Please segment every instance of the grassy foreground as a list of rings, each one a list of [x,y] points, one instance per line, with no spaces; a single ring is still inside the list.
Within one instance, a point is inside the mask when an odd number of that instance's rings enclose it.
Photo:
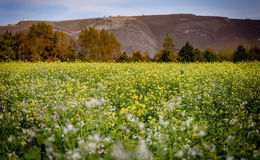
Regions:
[[[220,63],[204,64],[200,63],[186,64],[156,64],[152,63],[124,64],[102,63],[31,63],[13,62],[11,63],[0,63],[0,159],[100,159],[116,159],[120,160],[135,159],[225,159],[229,160],[236,159],[258,159],[260,155],[259,118],[260,104],[259,100],[260,88],[260,62],[244,63]]]

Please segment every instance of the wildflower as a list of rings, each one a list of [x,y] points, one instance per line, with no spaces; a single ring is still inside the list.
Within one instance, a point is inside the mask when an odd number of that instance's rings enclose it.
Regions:
[[[210,145],[204,143],[203,146],[204,144],[205,149],[209,150],[210,152],[214,152],[216,150],[216,146],[214,144]]]
[[[85,101],[85,105],[91,108],[93,107],[97,107],[102,105],[105,101],[104,99],[99,99],[93,98],[88,101]]]
[[[126,160],[130,159],[129,155],[124,149],[121,143],[117,143],[112,145],[112,149],[111,156],[117,160]]]
[[[196,135],[196,136],[201,137],[205,136],[206,134],[207,133],[203,130],[200,130]]]
[[[12,135],[11,134],[8,138],[8,142],[11,142],[9,143],[14,142],[12,141],[16,138]]]
[[[180,158],[184,155],[184,152],[182,150],[178,150],[180,151],[176,152],[175,157]]]
[[[168,121],[164,121],[162,118],[162,116],[159,116],[159,123],[165,127],[166,127],[170,124],[169,123]]]
[[[138,122],[138,126],[141,130],[142,129],[145,127],[143,122]]]
[[[260,151],[258,150],[254,150],[253,153],[253,157],[255,158],[260,156]]]
[[[66,154],[68,158],[68,159],[75,160],[81,159],[81,154],[80,156],[79,150],[77,147],[76,149],[67,151]]]
[[[226,158],[226,160],[233,160],[235,158],[232,156],[228,155]]]
[[[136,155],[138,160],[148,160],[152,159],[152,155],[148,148],[147,147],[145,142],[142,138],[140,141],[139,139],[139,143],[137,149]]]
[[[226,140],[228,142],[230,142],[234,140],[236,138],[233,136],[229,135]]]
[[[134,122],[135,120],[135,118],[130,114],[126,114],[127,120],[131,122]]]
[[[66,134],[70,132],[74,133],[75,132],[77,131],[77,127],[76,129],[72,124],[68,124],[67,126],[63,128],[63,133]]]
[[[190,126],[191,122],[194,120],[191,116],[191,118],[189,117],[185,122],[186,126]]]
[[[22,141],[21,144],[23,146],[25,146],[27,144],[26,141]]]

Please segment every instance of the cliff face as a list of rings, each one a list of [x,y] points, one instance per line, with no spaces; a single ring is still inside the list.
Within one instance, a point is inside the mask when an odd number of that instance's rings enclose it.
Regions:
[[[55,30],[63,30],[67,35],[76,39],[78,34],[83,27],[94,27],[97,29],[105,29],[114,34],[121,43],[122,51],[126,51],[130,56],[134,50],[140,50],[147,53],[152,56],[161,48],[164,36],[168,33],[173,36],[177,48],[181,48],[188,41],[198,48],[204,49],[210,46],[214,47],[218,52],[222,48],[236,48],[239,44],[250,45],[256,45],[260,46],[260,20],[247,20],[231,19],[224,17],[219,17],[197,16],[189,14],[175,14],[171,15],[155,15],[147,16],[125,17],[111,17],[63,21],[44,21],[47,23],[52,25]],[[40,21],[22,21],[15,25],[1,26],[0,29],[0,34],[7,30],[14,33],[14,32],[27,30],[32,24]]]

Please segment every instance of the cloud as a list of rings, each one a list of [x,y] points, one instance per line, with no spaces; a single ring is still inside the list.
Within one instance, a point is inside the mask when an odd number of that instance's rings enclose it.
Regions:
[[[21,4],[33,7],[40,7],[44,8],[50,6],[62,7],[66,9],[66,12],[68,12],[76,15],[81,14],[95,13],[98,15],[104,16],[117,15],[130,15],[151,14],[155,14],[163,12],[161,11],[169,10],[169,6],[162,7],[158,6],[163,2],[171,2],[171,0],[141,0],[143,1],[137,0],[0,0],[1,2],[12,3],[21,3]]]
[[[26,5],[35,6],[60,6],[65,7],[72,10],[77,11],[82,11],[89,10],[91,11],[100,9],[105,8],[112,7],[112,6],[117,4],[120,3],[130,2],[132,0],[0,0],[0,3],[21,3]]]
[[[86,18],[106,16],[118,16],[116,15],[129,16],[155,14],[191,13],[201,15],[210,15],[242,18],[259,17],[260,11],[260,4],[259,0],[220,0],[216,1],[200,0],[126,0],[0,0],[0,12],[2,16],[0,19],[0,24],[7,23],[14,23],[18,19],[35,19],[46,20],[44,19],[52,20],[71,19]]]

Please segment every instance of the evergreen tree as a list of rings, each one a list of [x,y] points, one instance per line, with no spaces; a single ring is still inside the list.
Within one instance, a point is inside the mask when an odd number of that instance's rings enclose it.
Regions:
[[[116,60],[116,62],[130,62],[130,58],[127,56],[126,52],[123,52]]]
[[[218,57],[215,50],[214,51],[213,47],[208,47],[205,52],[205,53],[204,57],[205,61],[209,62],[213,62],[218,61]]]
[[[194,48],[193,52],[194,54],[192,58],[193,60],[193,62],[203,62],[206,60],[204,59],[205,53],[203,51],[197,48]]]
[[[245,48],[241,45],[239,45],[236,52],[234,54],[234,59],[233,57],[234,62],[246,61],[248,59],[248,55]]]
[[[185,62],[193,62],[194,50],[193,46],[188,42],[181,48],[181,50],[179,52],[179,57],[180,61]]]
[[[0,60],[3,61],[7,61],[16,60],[17,58],[17,53],[16,55],[17,51],[16,52],[17,48],[17,47],[16,43],[15,38],[12,34],[12,33],[7,31],[1,35],[0,36]]]

